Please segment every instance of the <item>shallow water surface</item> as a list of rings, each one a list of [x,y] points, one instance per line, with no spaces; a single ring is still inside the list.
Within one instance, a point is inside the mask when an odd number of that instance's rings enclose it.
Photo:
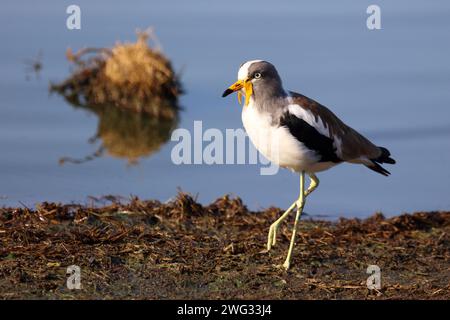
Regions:
[[[212,3],[205,0],[189,3],[178,1],[121,3],[112,5],[105,1],[77,1],[82,11],[82,30],[68,31],[65,26],[67,1],[41,1],[35,7],[21,1],[6,1],[0,13],[0,151],[0,205],[32,205],[40,201],[84,202],[90,196],[111,194],[167,200],[174,196],[178,188],[198,195],[200,201],[206,203],[226,193],[238,194],[252,210],[272,205],[286,207],[295,199],[298,192],[298,177],[285,169],[273,176],[260,176],[260,165],[174,165],[170,156],[175,142],[170,141],[171,126],[158,130],[148,120],[73,107],[57,95],[48,93],[49,81],[62,81],[71,71],[64,55],[67,48],[111,46],[116,41],[135,41],[135,28],[154,27],[166,54],[172,61],[176,70],[181,71],[186,94],[181,97],[182,112],[177,127],[192,129],[194,120],[201,120],[204,128],[241,128],[240,110],[235,97],[221,98],[221,93],[236,77],[238,67],[243,61],[258,58],[269,60],[277,66],[287,89],[298,91],[317,100],[330,108],[347,123],[378,144],[389,148],[399,164],[385,167],[393,173],[388,179],[361,166],[342,165],[320,174],[321,186],[308,200],[306,211],[313,215],[364,217],[378,210],[390,215],[408,211],[446,209],[450,207],[449,189],[450,185],[450,41],[450,3],[445,1],[377,1],[382,11],[382,30],[370,31],[365,26],[367,1],[327,1],[319,3],[311,1],[277,3],[243,2]],[[30,60],[38,58],[42,51],[42,69],[37,76],[30,68]],[[119,135],[123,125],[132,134],[126,137]],[[60,164],[60,158],[75,160]]]

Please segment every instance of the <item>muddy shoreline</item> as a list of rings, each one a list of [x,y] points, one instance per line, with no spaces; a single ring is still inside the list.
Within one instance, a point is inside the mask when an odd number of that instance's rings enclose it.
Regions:
[[[422,212],[401,215],[387,219],[378,213],[365,220],[353,219],[341,219],[335,222],[304,219],[300,225],[291,269],[287,272],[278,267],[284,260],[292,228],[292,217],[279,229],[277,246],[268,253],[265,249],[268,228],[280,213],[281,209],[273,208],[258,212],[249,211],[240,199],[225,196],[206,206],[199,205],[189,194],[180,193],[173,201],[166,203],[133,199],[125,204],[114,198],[109,198],[107,203],[100,206],[66,205],[44,202],[34,209],[22,208],[0,208],[0,299],[7,299],[440,299],[450,299],[450,212]],[[368,265],[378,265],[381,269],[381,290],[369,290],[366,285]],[[67,289],[67,268],[71,265],[78,265],[81,271],[81,290]]]

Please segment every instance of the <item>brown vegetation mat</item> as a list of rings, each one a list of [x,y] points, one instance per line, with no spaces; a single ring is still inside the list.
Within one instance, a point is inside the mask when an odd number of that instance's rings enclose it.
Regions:
[[[232,199],[226,196],[207,206],[199,205],[190,195],[181,194],[174,200],[165,204],[155,201],[142,201],[134,198],[127,204],[121,204],[114,198],[110,198],[111,203],[101,207],[44,203],[35,209],[11,208],[0,209],[0,298],[48,298],[79,299],[104,298],[171,299],[175,298],[236,299],[340,299],[344,298],[373,299],[450,299],[449,243],[450,212],[423,212],[386,219],[380,213],[365,220],[342,219],[338,222],[303,220],[300,227],[291,270],[287,272],[278,267],[284,260],[289,240],[292,222],[285,223],[279,232],[277,245],[270,253],[264,252],[268,227],[281,212],[277,209],[269,209],[262,212],[249,212],[239,199]],[[378,292],[366,288],[367,265],[379,265],[382,273],[382,288]],[[81,290],[69,290],[66,286],[66,268],[74,264],[81,267]]]

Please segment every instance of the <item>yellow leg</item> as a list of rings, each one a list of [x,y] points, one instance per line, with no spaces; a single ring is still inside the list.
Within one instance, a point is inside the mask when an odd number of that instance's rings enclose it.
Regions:
[[[280,224],[286,219],[289,214],[298,203],[300,201],[301,195],[300,195],[298,199],[275,221],[270,227],[268,237],[267,246],[267,250],[270,251],[272,246],[275,246],[276,242],[276,238],[277,230]],[[317,188],[319,184],[319,180],[315,174],[311,173],[309,173],[309,174],[311,181],[310,185],[307,190],[305,194],[305,198],[310,194]]]
[[[319,182],[320,182],[317,176],[313,173],[309,173],[308,175],[309,175],[311,180],[310,185],[307,190],[305,194],[305,198],[306,197],[310,194],[319,186]]]
[[[298,200],[297,201],[297,212],[292,233],[291,239],[287,256],[283,266],[286,270],[288,270],[290,266],[291,257],[295,241],[296,233],[299,220],[300,220],[301,214],[303,210],[305,202],[305,196],[306,196],[304,188],[304,173],[303,171],[300,175],[300,195]]]
[[[270,226],[269,231],[267,245],[268,252],[271,248],[273,246],[276,244],[276,235],[279,224],[286,219],[289,214],[296,205],[297,202],[294,202],[275,222]]]

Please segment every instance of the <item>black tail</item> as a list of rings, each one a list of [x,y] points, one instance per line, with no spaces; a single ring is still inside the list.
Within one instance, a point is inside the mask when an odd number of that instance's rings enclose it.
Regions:
[[[372,160],[376,162],[381,163],[395,164],[397,162],[392,158],[389,156],[391,155],[389,151],[389,150],[383,147],[379,147],[382,153],[378,158]]]
[[[383,168],[379,163],[383,163],[394,164],[397,162],[392,158],[391,159],[390,154],[389,150],[383,147],[379,147],[382,153],[381,154],[378,158],[372,159],[371,160],[372,164],[370,165],[366,165],[368,168],[385,176],[391,175],[390,174],[390,172]]]

